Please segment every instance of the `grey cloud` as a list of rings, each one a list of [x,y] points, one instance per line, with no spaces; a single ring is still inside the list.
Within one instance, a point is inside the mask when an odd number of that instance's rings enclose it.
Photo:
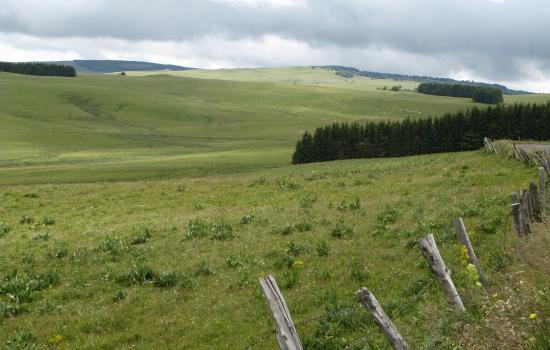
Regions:
[[[421,57],[434,57],[448,61],[433,67],[425,66],[427,72],[445,69],[452,63],[456,70],[466,69],[488,79],[501,80],[519,79],[524,72],[521,65],[527,61],[534,62],[544,72],[550,65],[550,41],[546,39],[550,29],[550,2],[537,0],[510,0],[506,1],[468,0],[312,0],[304,2],[305,6],[252,6],[217,0],[188,0],[184,1],[166,0],[74,0],[69,2],[60,0],[0,0],[0,31],[7,33],[20,33],[43,38],[79,37],[84,38],[109,38],[130,41],[200,42],[203,38],[224,37],[228,42],[249,39],[259,41],[268,34],[304,43],[314,49],[328,48],[341,50],[343,58],[349,52],[372,49],[378,47]],[[370,68],[366,61],[361,67]]]

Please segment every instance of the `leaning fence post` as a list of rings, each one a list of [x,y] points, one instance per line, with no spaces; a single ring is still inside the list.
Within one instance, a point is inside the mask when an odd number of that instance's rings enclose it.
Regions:
[[[459,311],[464,312],[465,310],[463,303],[450,276],[438,249],[433,235],[429,234],[423,239],[418,242],[423,255],[427,261],[432,272],[436,275],[441,287],[449,300],[453,302]]]
[[[515,202],[511,206],[511,214],[515,232],[519,237],[523,236],[523,227],[521,223],[520,203]]]
[[[541,212],[545,212],[546,200],[546,189],[545,172],[543,167],[539,167],[538,169],[540,186],[540,195],[539,193],[540,198]]]
[[[462,245],[466,247],[468,252],[469,262],[475,266],[481,283],[485,288],[489,288],[489,283],[479,262],[476,256],[472,245],[469,238],[464,222],[462,218],[457,218],[459,219],[454,220],[454,225],[455,229],[458,239]]]
[[[286,303],[281,293],[273,276],[270,275],[260,279],[260,284],[264,294],[267,303],[271,310],[273,318],[276,324],[276,337],[280,350],[302,350],[302,345],[296,330]]]
[[[393,323],[382,308],[374,295],[366,288],[361,288],[356,293],[358,300],[370,313],[373,317],[375,322],[384,333],[395,350],[408,350],[409,348],[407,344]]]
[[[535,221],[540,222],[542,222],[541,207],[541,202],[540,202],[538,190],[536,185],[535,182],[531,181],[529,185],[529,199],[530,203],[531,213]]]

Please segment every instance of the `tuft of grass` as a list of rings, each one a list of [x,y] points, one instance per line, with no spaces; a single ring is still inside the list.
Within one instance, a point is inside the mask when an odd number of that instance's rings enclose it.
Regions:
[[[353,202],[349,202],[343,201],[338,204],[337,203],[336,209],[340,211],[354,211],[358,210],[362,208],[361,201],[356,196],[356,198]]]
[[[299,285],[300,281],[300,272],[298,268],[292,268],[291,270],[283,272],[280,281],[281,288],[286,289],[292,289]]]
[[[160,288],[172,288],[177,286],[179,282],[180,278],[180,275],[176,272],[172,271],[166,271],[154,275],[153,282],[154,286]]]
[[[150,283],[154,282],[157,277],[157,273],[151,267],[147,266],[139,266],[134,268],[123,274],[118,275],[115,279],[117,283],[125,285],[132,285],[139,284]]]
[[[377,213],[376,217],[378,222],[385,225],[395,223],[400,217],[400,215],[398,211],[393,207],[389,205],[387,205],[383,210]]]
[[[321,240],[316,246],[316,251],[317,255],[321,257],[324,256],[328,256],[330,252],[330,248],[328,244],[325,240]]]
[[[10,339],[6,341],[5,346],[5,350],[29,350],[38,348],[38,340],[32,333],[25,331],[17,331],[15,335]]]
[[[284,176],[277,178],[275,182],[276,186],[279,190],[294,190],[298,188],[299,187],[298,183],[293,180],[292,178]]]
[[[300,208],[308,210],[308,209],[312,209],[315,203],[317,202],[318,198],[314,193],[308,192],[300,199]]]
[[[30,216],[25,215],[21,217],[18,222],[22,225],[26,224],[30,224],[34,223],[34,218]]]
[[[11,227],[7,224],[3,222],[0,222],[0,238],[4,236],[10,232],[11,231]]]
[[[330,232],[330,236],[333,238],[342,239],[353,235],[354,231],[353,227],[346,225],[342,217],[337,222],[335,226]]]
[[[206,222],[202,220],[197,218],[188,222],[188,229],[185,237],[187,240],[206,237],[208,234],[208,226]]]
[[[285,250],[287,254],[295,257],[299,256],[307,252],[307,247],[304,245],[296,244],[296,243],[292,241],[287,244],[286,250]]]
[[[257,220],[257,217],[253,214],[247,214],[242,217],[240,221],[241,224],[246,225],[250,224]]]
[[[233,228],[229,223],[222,221],[223,222],[212,223],[209,228],[209,230],[212,234],[211,239],[220,241],[225,240],[230,240],[234,238],[235,237],[233,233]]]
[[[313,224],[310,224],[312,223],[305,221],[304,221],[294,224],[294,228],[299,232],[307,232],[312,230],[313,228]]]
[[[210,276],[214,274],[214,271],[210,268],[206,262],[201,262],[197,264],[196,264],[193,269],[193,275],[196,277],[206,277]]]
[[[363,263],[362,263],[356,259],[354,259],[350,266],[349,273],[351,278],[356,281],[361,282],[365,281],[368,277],[368,272],[366,268]]]
[[[45,216],[40,220],[40,224],[44,226],[50,226],[55,225],[56,221],[54,218],[49,217]]]
[[[294,224],[290,225],[274,228],[270,231],[274,234],[285,236],[291,235],[295,230],[296,228]]]
[[[147,242],[151,237],[152,230],[146,227],[141,229],[140,230],[137,234],[136,234],[130,238],[130,244],[133,245],[141,245],[147,243]]]
[[[117,291],[117,292],[113,294],[112,298],[111,298],[114,303],[120,302],[121,301],[125,299],[126,297],[125,293],[122,291]]]

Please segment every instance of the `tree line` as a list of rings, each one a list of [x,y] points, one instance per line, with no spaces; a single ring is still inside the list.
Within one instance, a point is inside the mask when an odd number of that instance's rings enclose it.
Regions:
[[[0,71],[14,73],[30,75],[45,76],[51,76],[74,77],[76,76],[76,72],[75,68],[71,66],[54,64],[44,63],[22,62],[23,63],[4,62],[0,62]]]
[[[508,87],[499,84],[478,82],[466,80],[457,80],[449,78],[434,77],[430,76],[408,75],[389,73],[385,73],[366,71],[362,71],[355,68],[342,66],[328,66],[312,67],[315,68],[326,68],[335,71],[337,75],[347,78],[351,78],[355,76],[360,76],[369,77],[375,79],[386,79],[400,81],[413,81],[421,83],[426,83],[433,82],[449,84],[456,84],[497,88],[501,90],[506,95],[518,95],[529,94],[529,92],[509,89]]]
[[[423,83],[419,85],[418,90],[419,93],[442,96],[472,98],[474,102],[491,104],[495,104],[503,102],[503,94],[501,89],[491,87],[460,84],[454,84],[436,83],[432,82],[430,83]]]
[[[344,159],[365,158],[395,157],[444,152],[469,151],[483,147],[483,138],[550,140],[550,102],[543,104],[518,104],[506,106],[501,104],[483,109],[475,107],[469,110],[446,114],[439,118],[428,117],[419,119],[388,122],[369,122],[365,124],[336,123],[331,125],[317,128],[313,134],[306,132],[296,146],[292,161],[296,164]]]

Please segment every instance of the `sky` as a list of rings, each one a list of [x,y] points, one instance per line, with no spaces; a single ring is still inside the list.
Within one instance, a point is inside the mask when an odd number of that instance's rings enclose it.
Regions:
[[[438,76],[460,79],[503,83],[511,88],[550,93],[550,1],[542,0],[153,0],[0,0],[0,61],[70,60],[75,59],[108,59],[139,60],[211,69],[218,68],[325,65],[343,65],[371,71]]]

